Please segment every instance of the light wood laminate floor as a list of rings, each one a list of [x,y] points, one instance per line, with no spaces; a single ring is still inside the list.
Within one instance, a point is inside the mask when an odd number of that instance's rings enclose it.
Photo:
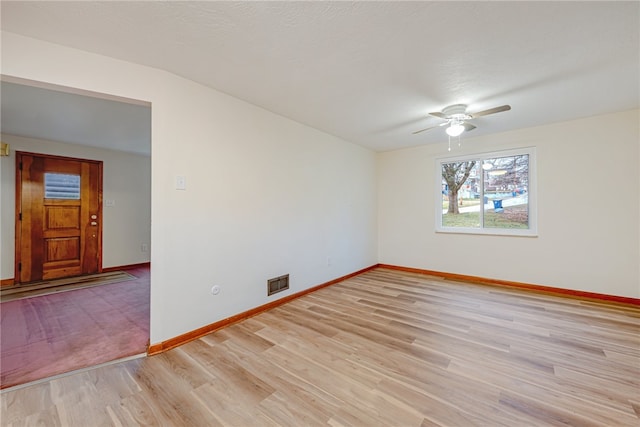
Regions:
[[[378,268],[308,295],[160,355],[110,365],[1,394],[2,425],[122,426],[143,425],[176,426],[465,426],[640,426],[640,309],[557,297],[518,290],[465,283]]]

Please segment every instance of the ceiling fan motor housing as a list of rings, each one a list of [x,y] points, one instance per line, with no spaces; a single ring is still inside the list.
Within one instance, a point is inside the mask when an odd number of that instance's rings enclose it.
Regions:
[[[450,119],[458,120],[459,121],[468,120],[472,118],[470,115],[466,114],[467,105],[461,104],[456,104],[447,107],[443,109],[442,113]]]

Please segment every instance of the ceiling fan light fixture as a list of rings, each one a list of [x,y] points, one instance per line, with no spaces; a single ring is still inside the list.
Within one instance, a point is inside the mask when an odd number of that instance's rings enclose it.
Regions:
[[[460,135],[465,131],[465,127],[460,123],[453,123],[446,129],[446,133],[450,136],[455,137]]]

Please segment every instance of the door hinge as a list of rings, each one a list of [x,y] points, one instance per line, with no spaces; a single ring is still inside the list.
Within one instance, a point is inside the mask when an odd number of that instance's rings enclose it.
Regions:
[[[18,271],[21,272],[22,268],[22,263],[20,263],[22,262],[18,263]]]
[[[23,162],[20,162],[19,165],[19,170],[22,171],[23,169]]]
[[[22,221],[22,212],[19,213],[19,219],[18,217],[19,221]]]

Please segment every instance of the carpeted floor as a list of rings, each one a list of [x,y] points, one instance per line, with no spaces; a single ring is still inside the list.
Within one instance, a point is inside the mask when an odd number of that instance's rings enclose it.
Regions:
[[[121,282],[5,302],[0,305],[1,318],[0,327],[0,388],[5,388],[88,367],[125,357],[146,352],[149,339],[150,284],[148,268],[138,268],[126,271],[132,275],[133,279]]]

